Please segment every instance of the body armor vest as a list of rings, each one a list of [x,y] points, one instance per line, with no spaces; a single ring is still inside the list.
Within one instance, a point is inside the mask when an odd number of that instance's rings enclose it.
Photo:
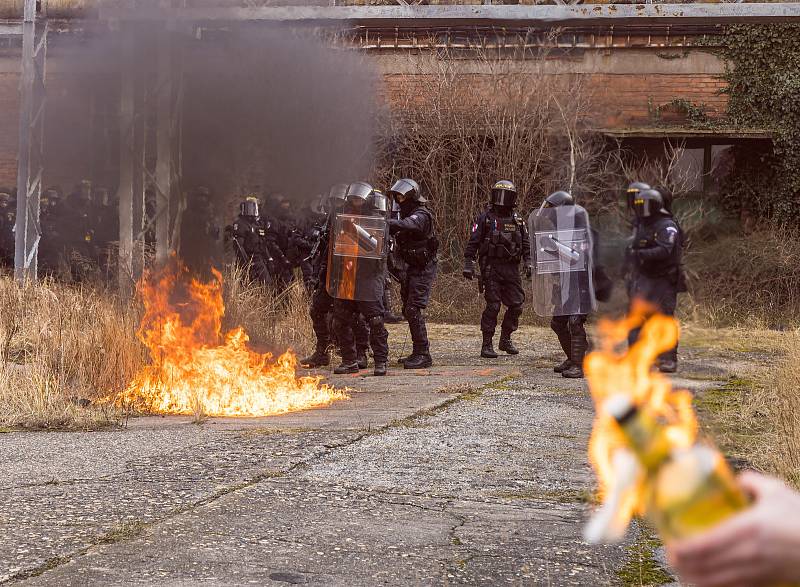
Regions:
[[[634,246],[641,249],[664,245],[660,237],[674,230],[674,241],[670,256],[664,259],[644,261],[642,265],[642,272],[647,275],[655,277],[669,275],[679,270],[682,258],[683,233],[671,217],[663,217],[652,222],[639,224],[635,237]]]
[[[401,232],[397,235],[396,239],[398,254],[409,266],[420,268],[427,266],[431,261],[435,259],[438,251],[439,242],[435,234],[433,217],[427,209],[419,208],[413,212],[416,214],[426,214],[428,221],[428,232],[423,236],[409,232]]]
[[[491,259],[519,262],[523,254],[522,246],[523,242],[523,222],[516,214],[506,217],[495,216],[490,214],[486,218],[485,237],[480,254]]]

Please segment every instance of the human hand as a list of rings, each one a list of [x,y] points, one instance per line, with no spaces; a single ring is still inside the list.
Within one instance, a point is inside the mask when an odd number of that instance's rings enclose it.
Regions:
[[[752,506],[701,535],[672,543],[667,546],[670,562],[680,574],[683,581],[701,587],[727,587],[774,586],[784,583],[800,583],[800,495],[778,480],[752,472],[746,472],[739,477],[740,487],[754,498]]]
[[[464,267],[462,271],[462,274],[465,279],[472,280],[474,277],[474,260],[467,258],[465,258]]]

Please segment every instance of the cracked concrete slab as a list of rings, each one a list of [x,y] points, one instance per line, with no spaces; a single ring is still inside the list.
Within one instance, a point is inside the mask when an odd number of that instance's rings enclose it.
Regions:
[[[0,435],[0,468],[6,473],[0,483],[0,582],[46,568],[58,560],[84,552],[110,533],[118,533],[120,527],[133,522],[149,524],[176,514],[239,486],[281,473],[395,421],[436,407],[456,397],[452,386],[461,384],[480,385],[502,377],[507,372],[499,368],[446,368],[431,369],[423,373],[397,373],[394,377],[331,378],[335,386],[352,388],[351,399],[323,408],[268,418],[213,419],[200,426],[191,423],[191,418],[171,417],[133,418],[125,429],[83,433],[13,433]]]
[[[298,584],[321,585],[474,584],[613,585],[628,554],[626,544],[600,547],[583,544],[580,530],[591,506],[593,478],[585,456],[593,411],[584,381],[565,380],[551,371],[561,359],[557,343],[549,330],[527,327],[516,337],[523,354],[486,361],[476,358],[480,336],[475,327],[431,325],[437,368],[411,373],[393,367],[391,377],[334,377],[335,385],[352,387],[351,399],[322,409],[263,419],[213,419],[198,427],[185,418],[133,418],[126,429],[92,433],[0,434],[0,466],[10,473],[0,484],[0,580],[35,585],[197,585]],[[687,371],[695,377],[679,381],[697,391],[717,385],[730,374],[717,364],[698,375],[693,371],[709,361],[688,351]],[[400,324],[393,336],[403,337]]]

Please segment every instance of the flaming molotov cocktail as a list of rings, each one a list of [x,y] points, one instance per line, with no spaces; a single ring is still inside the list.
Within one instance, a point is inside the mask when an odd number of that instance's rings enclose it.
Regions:
[[[615,541],[621,539],[634,515],[645,516],[652,521],[665,540],[687,537],[709,528],[747,506],[747,499],[737,486],[731,471],[721,454],[710,442],[698,439],[696,418],[690,391],[673,389],[670,379],[652,368],[659,354],[673,347],[678,340],[679,326],[675,318],[653,313],[644,303],[637,303],[627,318],[617,322],[603,321],[600,325],[602,343],[599,349],[587,356],[584,367],[596,409],[596,415],[589,448],[590,460],[598,476],[600,495],[604,502],[587,525],[585,535],[589,542]],[[621,351],[630,330],[640,326],[641,332],[638,341],[627,350]]]

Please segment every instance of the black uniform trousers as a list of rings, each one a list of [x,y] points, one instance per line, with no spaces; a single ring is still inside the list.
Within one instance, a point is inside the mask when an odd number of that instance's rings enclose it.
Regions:
[[[634,273],[630,278],[628,284],[628,295],[631,303],[636,299],[641,299],[653,305],[658,312],[670,316],[674,316],[677,304],[678,284],[676,279],[673,275],[655,276],[649,276],[639,273]],[[659,355],[659,360],[668,360],[677,362],[677,354],[678,344],[674,348]],[[636,328],[630,332],[628,338],[629,345],[633,345],[638,339],[640,329]]]
[[[429,354],[429,344],[426,325],[422,310],[426,308],[430,298],[433,282],[437,274],[438,264],[435,259],[423,267],[409,267],[403,276],[401,284],[401,296],[403,307],[403,315],[407,319],[413,345],[412,353],[416,355],[424,355]]]
[[[551,321],[550,327],[556,334],[562,349],[569,360],[581,367],[583,363],[583,359],[588,349],[588,340],[585,328],[585,323],[587,319],[587,315],[566,315],[562,316],[554,316]]]
[[[316,349],[321,352],[326,352],[332,341],[341,347],[341,343],[337,340],[332,340],[330,329],[329,317],[334,307],[334,298],[330,296],[324,286],[320,285],[314,291],[312,295],[310,314],[316,338]],[[353,327],[357,355],[366,354],[369,344],[369,332],[366,322],[359,314]]]
[[[482,274],[486,306],[481,318],[481,332],[494,334],[496,328],[498,316],[501,308],[501,303],[507,307],[501,326],[501,335],[508,336],[518,329],[519,319],[522,313],[522,307],[525,300],[525,293],[522,285],[518,261],[500,261],[492,258],[486,266],[486,271]]]
[[[360,314],[364,316],[369,329],[369,343],[372,349],[375,363],[385,363],[388,359],[388,333],[384,324],[384,311],[382,299],[370,302],[335,299],[333,310],[333,326],[337,333],[343,362],[348,364],[356,362],[357,354],[355,327]]]

